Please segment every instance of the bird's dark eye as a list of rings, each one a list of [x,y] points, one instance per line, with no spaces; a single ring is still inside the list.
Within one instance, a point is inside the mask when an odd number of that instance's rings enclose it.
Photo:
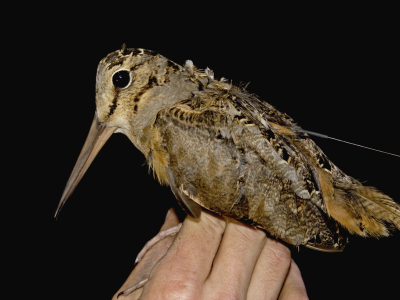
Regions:
[[[131,79],[130,74],[128,71],[124,70],[117,72],[114,74],[112,79],[114,86],[121,89],[127,87],[129,84]]]

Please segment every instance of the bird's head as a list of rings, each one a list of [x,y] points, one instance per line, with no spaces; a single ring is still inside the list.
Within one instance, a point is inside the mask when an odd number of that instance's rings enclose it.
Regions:
[[[101,60],[98,66],[96,80],[96,112],[87,138],[66,186],[55,215],[57,216],[62,207],[74,190],[99,151],[113,133],[120,132],[125,134],[141,152],[147,155],[146,141],[150,138],[149,133],[156,119],[158,112],[171,106],[182,100],[189,98],[198,87],[198,83],[193,78],[193,66],[190,61],[184,68],[153,51],[136,48],[126,48],[124,44],[122,49],[111,53]]]

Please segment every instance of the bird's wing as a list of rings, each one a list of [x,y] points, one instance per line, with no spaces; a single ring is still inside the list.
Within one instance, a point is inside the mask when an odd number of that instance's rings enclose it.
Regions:
[[[164,152],[168,155],[166,168],[169,182],[174,193],[178,200],[189,213],[193,202],[221,215],[227,216],[263,228],[275,236],[294,245],[304,244],[318,236],[316,247],[320,244],[327,248],[334,248],[337,224],[324,217],[323,204],[317,192],[310,196],[313,182],[306,183],[305,179],[312,178],[310,172],[292,148],[286,145],[274,128],[265,129],[248,117],[232,93],[226,95],[210,91],[205,91],[192,98],[159,113],[155,124]]]
[[[183,194],[196,203],[214,212],[263,228],[275,236],[293,245],[306,244],[324,251],[334,251],[341,250],[347,242],[347,233],[342,228],[362,236],[379,236],[388,234],[385,222],[400,226],[400,208],[389,197],[372,188],[366,187],[337,168],[308,136],[286,115],[252,95],[237,88],[231,88],[228,92],[217,89],[206,89],[197,93],[191,98],[160,112],[155,125],[162,139],[160,143],[168,155],[168,167],[175,184],[174,193],[182,198]]]

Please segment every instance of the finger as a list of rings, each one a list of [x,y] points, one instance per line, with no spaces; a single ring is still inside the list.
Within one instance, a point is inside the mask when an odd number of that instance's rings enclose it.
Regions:
[[[284,284],[281,292],[279,298],[281,300],[287,300],[294,299],[305,300],[309,299],[307,295],[306,289],[301,274],[300,270],[295,262],[292,259],[291,262],[289,273]]]
[[[151,271],[154,266],[165,254],[172,243],[175,237],[170,236],[163,239],[157,243],[151,248],[147,251],[143,258],[135,267],[125,282],[122,286],[113,297],[112,300],[116,300],[118,296],[121,292],[126,290],[136,285],[146,279],[147,279]],[[163,231],[173,227],[180,223],[175,211],[172,207],[167,213],[165,221],[160,230]],[[125,296],[121,296],[117,299],[130,300],[135,300],[139,298],[142,292],[143,288],[140,288],[135,290],[131,293]]]
[[[211,272],[205,284],[203,295],[203,299],[246,299],[247,289],[248,288],[254,267],[266,241],[266,236],[264,232],[232,220],[229,220],[219,249],[215,258]]]
[[[258,299],[262,300],[269,299],[277,299],[284,283],[287,275],[288,274],[291,261],[291,254],[289,249],[281,243],[273,239],[268,238],[263,249],[262,250],[255,267],[248,290],[247,299]]]
[[[208,212],[202,211],[199,221],[189,217],[186,218],[181,229],[167,253],[154,268],[146,285],[145,285],[141,299],[162,299],[170,297],[180,299],[197,299],[201,292],[202,286],[210,271],[216,251],[217,252],[226,224],[224,220]]]

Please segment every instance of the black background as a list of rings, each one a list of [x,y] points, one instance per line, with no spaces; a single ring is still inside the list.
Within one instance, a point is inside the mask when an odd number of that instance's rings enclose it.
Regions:
[[[251,82],[247,89],[292,117],[302,128],[367,146],[398,154],[398,126],[397,119],[399,52],[395,27],[389,18],[372,18],[332,17],[325,24],[323,15],[317,20],[304,19],[271,21],[261,18],[257,24],[244,26],[239,18],[232,18],[224,25],[216,26],[207,15],[198,20],[191,16],[175,16],[180,22],[158,21],[144,13],[139,22],[137,14],[128,20],[109,22],[107,11],[90,19],[81,18],[78,24],[73,15],[64,20],[50,19],[30,31],[23,47],[16,47],[22,54],[10,63],[22,65],[21,71],[28,80],[13,90],[14,95],[22,95],[24,108],[23,128],[17,134],[26,163],[11,174],[17,185],[12,192],[19,206],[10,224],[23,229],[12,236],[17,239],[12,249],[19,259],[14,261],[19,290],[33,283],[26,292],[50,299],[110,299],[131,272],[136,255],[143,245],[158,232],[168,208],[176,204],[170,188],[160,186],[148,171],[144,157],[122,133],[113,135],[99,154],[56,220],[53,216],[64,187],[85,140],[95,111],[95,76],[98,62],[109,53],[120,48],[121,44],[154,50],[180,64],[190,58],[198,68],[210,67],[217,77],[232,79],[235,84]],[[397,231],[391,237],[378,240],[353,237],[343,253],[327,254],[304,248],[292,249],[293,257],[300,267],[310,299],[365,299],[386,298],[397,292],[398,249],[400,236]],[[315,138],[316,142],[333,162],[347,174],[385,192],[399,202],[397,190],[399,158],[332,141]]]

